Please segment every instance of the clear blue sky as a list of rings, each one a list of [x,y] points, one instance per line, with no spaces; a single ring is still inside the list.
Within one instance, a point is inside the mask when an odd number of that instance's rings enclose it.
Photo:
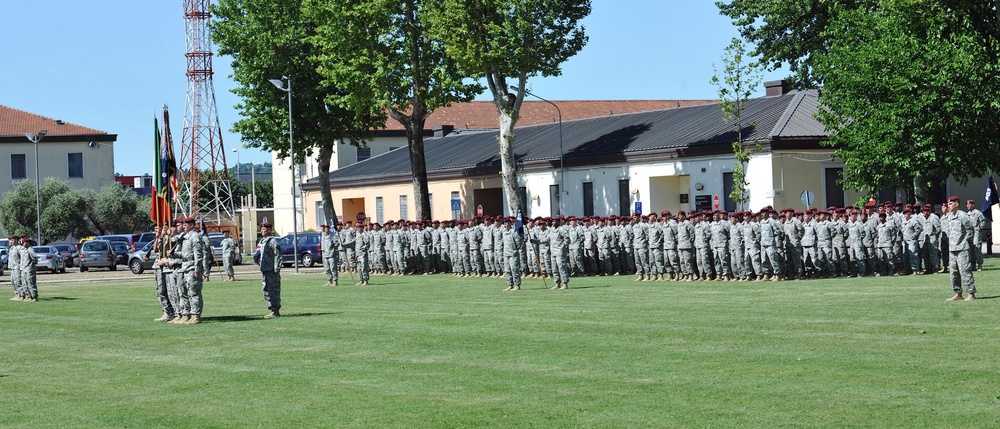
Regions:
[[[2,0],[6,25],[0,27],[0,45],[7,63],[0,70],[0,104],[119,135],[115,148],[115,171],[129,176],[152,172],[152,119],[166,103],[170,108],[175,141],[180,141],[186,89],[185,42],[182,0],[42,0],[26,1]],[[722,50],[737,33],[729,20],[719,15],[712,0],[593,0],[593,13],[584,21],[590,42],[577,56],[564,64],[562,77],[529,80],[529,87],[537,94],[552,100],[573,99],[716,99],[716,89],[708,83],[713,73],[712,63],[721,64]],[[229,165],[236,164],[231,148],[240,148],[240,162],[270,162],[269,153],[243,148],[239,136],[228,131],[238,115],[233,107],[238,101],[231,93],[229,57],[217,57],[214,62],[216,95]],[[764,81],[784,78],[786,71],[766,73]]]

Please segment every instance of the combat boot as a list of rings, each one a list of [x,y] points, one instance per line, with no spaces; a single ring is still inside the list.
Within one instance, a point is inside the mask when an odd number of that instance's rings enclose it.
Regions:
[[[521,290],[520,286],[518,285],[516,285],[510,290],[515,291]]]
[[[181,314],[182,315],[178,315],[173,319],[167,322],[167,323],[174,324],[185,324],[188,319],[188,317],[190,316]]]
[[[969,293],[969,295],[965,298],[963,299],[966,301],[971,301],[976,299],[975,294],[973,293]]]
[[[155,322],[166,322],[172,319],[172,318],[165,310],[163,314],[160,318],[154,319]]]
[[[507,285],[507,287],[501,291],[509,291],[513,290],[513,285]]]
[[[952,297],[947,299],[946,301],[956,301],[964,299],[962,293],[957,293]]]
[[[201,319],[199,314],[193,314],[183,323],[187,325],[192,325],[199,324],[201,323]]]
[[[332,286],[339,286],[339,280],[334,280]]]
[[[553,290],[559,289],[559,285],[560,285],[559,283],[555,283],[553,287],[549,288]]]
[[[559,289],[564,290],[568,289],[568,283],[562,283]]]
[[[16,295],[9,300],[12,301],[23,301],[23,297],[18,295]]]
[[[264,316],[265,319],[277,318],[281,316],[278,310],[272,310],[271,312],[265,315]]]
[[[333,286],[333,282],[329,280],[328,281],[324,286]]]

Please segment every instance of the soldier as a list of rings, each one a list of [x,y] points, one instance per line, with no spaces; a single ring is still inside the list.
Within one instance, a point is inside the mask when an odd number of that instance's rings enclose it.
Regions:
[[[785,222],[783,225],[783,229],[785,240],[785,256],[784,260],[787,274],[790,278],[797,279],[801,279],[803,275],[803,250],[802,239],[804,235],[804,225],[800,219],[804,214],[800,212],[796,212],[790,208],[784,209],[785,217]]]
[[[171,324],[183,324],[190,319],[190,305],[188,297],[185,273],[182,269],[183,260],[182,255],[182,247],[185,240],[181,221],[185,219],[178,219],[167,238],[169,247],[165,255],[161,255],[159,262],[164,268],[168,282],[168,294],[172,294],[175,298],[174,305],[175,317],[167,322]]]
[[[711,218],[706,219],[706,212],[698,212],[694,217],[693,221],[694,231],[694,245],[696,253],[696,260],[699,279],[705,281],[710,280],[713,276],[713,267],[711,249],[711,233],[710,226]],[[711,217],[711,211],[707,214]]]
[[[845,276],[849,274],[848,259],[848,252],[846,240],[847,231],[846,214],[846,208],[835,208],[832,222],[835,233],[832,238],[833,248],[832,258],[836,271],[836,275],[841,276]]]
[[[819,220],[816,225],[815,229],[817,240],[816,245],[817,267],[821,272],[821,276],[825,278],[835,276],[835,270],[833,258],[833,236],[836,234],[835,225],[829,218],[829,213],[825,211],[819,211]]]
[[[7,249],[7,266],[10,267],[10,282],[14,289],[14,297],[9,300],[14,301],[24,301],[24,290],[21,280],[21,237],[13,235],[7,238],[10,242],[10,249]]]
[[[938,238],[941,232],[941,226],[940,221],[937,215],[931,213],[932,207],[930,204],[925,204],[922,209],[922,215],[924,219],[924,227],[920,238],[925,274],[931,274],[939,271],[939,250],[937,246],[940,240]]]
[[[182,256],[184,260],[181,266],[185,274],[185,281],[187,285],[188,299],[190,307],[190,316],[184,323],[189,325],[201,323],[201,315],[203,308],[203,298],[202,294],[203,282],[209,269],[208,252],[204,243],[207,238],[194,230],[195,218],[187,218],[184,225],[187,234],[182,247]]]
[[[949,244],[951,282],[955,295],[946,301],[954,301],[963,299],[962,294],[963,285],[968,293],[967,301],[974,300],[976,291],[975,282],[973,275],[974,264],[970,248],[970,237],[975,231],[975,222],[965,213],[959,209],[959,197],[953,196],[949,198],[948,207],[949,211],[945,216],[944,224],[946,225]]]
[[[345,222],[342,239],[342,243],[353,242],[355,241],[357,232],[354,227],[352,221],[349,220]],[[356,261],[356,255],[354,247],[348,246],[345,243],[345,264],[347,269],[353,271],[355,270],[353,263]]]
[[[765,273],[771,273],[768,279],[772,281],[778,281],[783,279],[784,275],[784,269],[780,251],[784,244],[783,236],[783,227],[776,219],[777,213],[768,206],[765,211],[762,211],[760,224],[761,238],[761,251],[762,267]]]
[[[339,262],[339,249],[341,245],[338,234],[335,232],[331,233],[329,224],[320,224],[321,232],[321,248],[324,271],[328,280],[326,286],[339,286],[339,274],[338,270]]]
[[[919,242],[923,229],[916,216],[914,216],[911,209],[904,209],[903,213],[905,221],[903,228],[903,236],[906,252],[906,261],[908,262],[909,274],[914,275],[920,274],[919,265],[919,257],[920,253]]]
[[[634,232],[632,226],[633,218],[625,217],[618,218],[618,242],[621,270],[621,274],[626,275],[634,273],[636,268],[635,260],[634,241]]]
[[[265,318],[275,318],[280,317],[280,292],[281,284],[280,271],[282,264],[282,253],[277,239],[271,236],[271,224],[266,222],[261,224],[261,235],[265,238],[261,246],[260,263],[260,270],[262,274],[263,296],[270,312],[263,317]]]
[[[612,265],[612,270],[615,275],[619,275],[624,271],[621,262],[621,251],[619,242],[621,234],[621,230],[619,218],[615,215],[610,215],[608,221],[608,227],[611,240],[610,255],[610,261]]]
[[[613,271],[613,266],[611,262],[612,255],[611,252],[613,236],[607,224],[607,219],[601,218],[598,223],[595,233],[596,237],[596,244],[598,252],[598,257],[596,262],[599,263],[599,272],[601,276],[605,276],[612,275]]]
[[[874,205],[869,208],[870,214],[863,214],[862,220],[865,224],[865,235],[863,239],[863,243],[865,248],[867,259],[866,274],[875,274],[877,271],[877,237],[879,221],[877,210]]]
[[[234,276],[234,261],[237,248],[235,240],[230,236],[230,232],[227,230],[223,232],[223,238],[221,242],[223,265],[227,277],[224,281],[230,282],[231,281],[235,281]]]
[[[20,265],[23,299],[26,302],[38,302],[37,281],[37,257],[31,245],[31,240],[29,236],[24,235],[19,238],[21,238],[22,248],[20,251]]]
[[[717,211],[714,215],[714,220],[710,225],[710,240],[714,258],[714,268],[717,275],[716,281],[732,281],[732,276],[730,258],[729,245],[731,230],[730,225],[725,212]]]
[[[745,249],[744,255],[746,259],[744,263],[747,273],[747,280],[751,280],[764,281],[763,268],[761,262],[761,235],[760,224],[755,219],[755,215],[749,212],[745,213],[744,224],[742,229],[744,234],[743,241]]]
[[[967,202],[967,214],[973,223],[974,229],[971,237],[972,243],[970,260],[974,262],[974,269],[981,272],[983,268],[983,261],[982,244],[985,239],[987,223],[984,214],[979,210],[975,208],[975,201],[970,198]]]
[[[213,266],[216,261],[214,261],[214,253],[212,252],[212,248],[206,227],[203,220],[200,225],[200,229],[196,232],[202,243],[202,248],[205,252],[205,256],[202,260],[203,267],[202,271],[203,275],[203,281],[208,283]]]
[[[393,255],[394,270],[396,276],[402,276],[408,272],[407,250],[410,248],[410,238],[405,228],[405,220],[399,220],[396,224],[396,232],[395,239],[392,243],[391,251]]]
[[[431,235],[432,239],[431,243],[431,270],[435,273],[443,272],[444,260],[445,256],[443,250],[444,245],[447,239],[447,236],[442,227],[440,221],[436,220],[432,222]]]
[[[566,225],[569,235],[569,246],[571,269],[571,276],[582,276],[587,274],[586,267],[584,261],[584,244],[586,233],[585,229],[579,224],[576,216],[571,216],[567,219],[570,224]]]
[[[665,277],[666,269],[664,255],[664,230],[666,227],[665,218],[659,218],[654,211],[649,215],[651,224],[648,231],[649,239],[650,264],[654,281],[666,281]]]
[[[632,218],[629,226],[632,235],[632,239],[630,244],[631,252],[637,276],[636,281],[641,281],[648,280],[651,276],[649,264],[649,253],[648,230],[649,232],[648,216],[641,216],[637,215]]]
[[[569,280],[569,233],[568,228],[561,224],[561,219],[554,219],[554,227],[548,230],[547,239],[549,243],[552,272],[554,283],[553,289],[567,289]]]
[[[849,277],[865,277],[867,268],[867,256],[865,248],[866,232],[866,226],[864,221],[858,215],[856,210],[851,212],[848,223],[847,242],[849,250],[850,268]]]
[[[397,241],[400,234],[394,221],[390,220],[385,223],[384,229],[379,223],[372,224],[373,231],[368,232],[370,240],[370,249],[372,270],[377,274],[385,274],[399,272],[399,261],[394,250],[397,245]]]
[[[744,239],[743,230],[743,212],[736,212],[729,218],[730,229],[729,251],[732,275],[732,280],[739,281],[746,280],[747,276],[745,262],[745,249],[743,239]]]
[[[356,269],[359,275],[359,281],[355,285],[367,285],[370,278],[370,264],[369,253],[371,242],[371,237],[369,233],[364,230],[364,226],[359,222],[355,227],[355,231],[351,241],[343,240],[343,245],[348,248],[353,248],[357,258]]]
[[[679,258],[677,248],[678,243],[677,238],[677,221],[673,219],[670,211],[664,210],[662,214],[664,221],[663,233],[664,233],[663,243],[664,253],[664,266],[668,274],[670,279],[676,281],[680,279],[680,272]]]
[[[455,275],[459,277],[467,277],[471,276],[469,248],[469,235],[466,226],[468,221],[460,220],[457,224],[455,231],[456,236],[455,240],[455,244],[453,248],[453,262]]]
[[[20,252],[21,248],[19,236],[10,236],[9,238],[10,247],[8,250],[8,266],[11,272],[11,281],[15,295],[10,301],[23,301],[25,298],[25,293],[22,287],[21,276],[21,266],[20,262],[21,254]]]
[[[677,247],[679,263],[684,281],[691,281],[695,279],[695,225],[689,220],[688,220],[684,211],[678,211],[677,238]]]
[[[879,222],[878,226],[876,244],[878,251],[878,256],[879,268],[876,275],[881,276],[892,276],[894,272],[895,257],[893,257],[892,250],[896,233],[893,223],[888,221],[888,214],[883,211],[879,213]]]
[[[157,298],[161,305],[163,312],[162,316],[153,320],[157,322],[166,322],[174,318],[174,310],[169,297],[167,286],[167,282],[163,267],[158,263],[154,262],[153,267]],[[164,253],[164,241],[166,226],[162,227],[157,224],[154,229],[154,243],[150,253],[146,256],[156,261],[159,255]]]
[[[503,265],[502,270],[506,280],[507,288],[503,291],[511,291],[520,290],[521,278],[520,256],[523,245],[523,239],[519,233],[512,228],[513,219],[506,217],[503,221],[502,233]]]
[[[474,276],[483,277],[485,273],[482,248],[484,238],[483,229],[480,223],[480,218],[476,217],[471,219],[467,231],[468,237],[469,269],[470,275]]]
[[[598,226],[597,226],[599,218],[592,216],[587,218],[584,226],[584,257],[585,271],[587,275],[597,275],[600,271],[598,265],[599,255],[597,243]]]

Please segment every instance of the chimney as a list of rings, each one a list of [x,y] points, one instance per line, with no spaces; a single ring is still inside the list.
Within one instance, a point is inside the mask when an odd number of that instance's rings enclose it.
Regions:
[[[766,92],[765,96],[779,96],[788,93],[791,88],[789,84],[786,80],[776,80],[774,81],[764,82]]]
[[[451,133],[454,129],[454,125],[439,125],[432,128],[433,136],[437,138],[443,137]]]

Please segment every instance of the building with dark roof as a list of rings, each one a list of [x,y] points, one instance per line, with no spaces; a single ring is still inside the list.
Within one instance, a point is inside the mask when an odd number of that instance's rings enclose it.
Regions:
[[[768,95],[747,101],[743,114],[743,143],[759,147],[747,165],[749,203],[742,209],[728,197],[731,190],[733,169],[737,164],[731,148],[737,137],[733,124],[723,121],[722,109],[715,103],[566,121],[561,124],[547,123],[517,127],[515,146],[522,202],[527,216],[576,215],[624,215],[639,212],[722,209],[729,211],[740,209],[758,210],[764,206],[805,208],[802,195],[812,195],[811,207],[843,206],[853,204],[863,196],[862,192],[843,189],[838,180],[845,166],[832,157],[833,149],[820,145],[829,135],[815,117],[819,104],[818,91],[786,91],[787,86],[780,81],[767,83]],[[510,214],[502,194],[496,130],[456,132],[424,141],[433,219],[467,218],[475,215],[479,205],[487,215]],[[337,212],[343,219],[354,219],[359,211],[378,223],[391,219],[413,219],[414,205],[409,156],[406,150],[396,150],[339,169],[324,179],[330,181]],[[302,186],[306,225],[319,220],[319,177],[311,178]]]
[[[50,177],[66,180],[75,188],[88,188],[97,190],[115,182],[114,171],[114,151],[113,144],[117,139],[117,135],[98,130],[0,105],[0,179],[0,195],[11,189],[16,181],[26,179],[34,181],[36,160],[35,144],[26,137],[25,133],[40,134],[44,129],[45,135],[37,144],[39,175],[40,180]]]

